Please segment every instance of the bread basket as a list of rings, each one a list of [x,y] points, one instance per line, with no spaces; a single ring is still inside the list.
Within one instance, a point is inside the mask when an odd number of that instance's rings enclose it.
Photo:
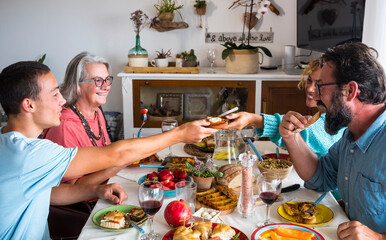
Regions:
[[[261,161],[257,162],[257,166],[260,172],[270,172],[279,174],[282,180],[283,180],[289,175],[293,168],[293,166],[292,162],[286,159],[273,159],[273,161],[280,161],[281,164],[280,165],[283,163],[289,166],[285,168],[267,168],[263,166],[265,163],[265,161],[267,161],[270,159],[271,159],[272,162],[272,158],[264,159],[264,156],[262,156],[264,160],[264,161]]]

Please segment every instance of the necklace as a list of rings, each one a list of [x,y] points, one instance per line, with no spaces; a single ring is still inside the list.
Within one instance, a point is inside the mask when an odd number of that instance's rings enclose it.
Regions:
[[[103,141],[103,146],[105,146],[107,145],[106,140],[103,133],[99,117],[99,114],[97,110],[96,113],[99,131],[99,135],[97,138],[93,132],[87,121],[83,115],[76,106],[75,104],[69,106],[72,111],[79,117],[82,123],[89,138],[89,139],[93,146],[97,146],[96,140],[97,141],[99,141],[102,137]]]

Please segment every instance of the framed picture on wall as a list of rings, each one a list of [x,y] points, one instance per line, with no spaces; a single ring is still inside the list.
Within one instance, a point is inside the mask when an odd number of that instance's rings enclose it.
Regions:
[[[159,107],[168,111],[172,111],[173,112],[182,114],[183,100],[183,94],[181,93],[158,93],[157,96],[157,104]]]
[[[184,119],[188,120],[192,120],[201,119],[206,117],[210,115],[210,94],[208,93],[185,93],[184,96]]]

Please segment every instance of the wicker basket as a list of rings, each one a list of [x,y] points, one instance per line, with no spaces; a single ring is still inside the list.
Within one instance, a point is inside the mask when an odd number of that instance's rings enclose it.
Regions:
[[[285,162],[290,166],[286,168],[277,169],[265,168],[262,166],[263,161],[262,163],[261,161],[257,163],[257,166],[260,172],[270,172],[279,174],[282,180],[283,180],[289,175],[293,168],[293,166],[292,162],[287,160],[281,159],[280,160],[284,162]]]

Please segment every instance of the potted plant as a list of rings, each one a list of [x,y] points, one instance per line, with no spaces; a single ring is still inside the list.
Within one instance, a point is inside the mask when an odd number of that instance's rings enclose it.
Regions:
[[[181,53],[177,53],[176,56],[176,67],[182,67],[183,65],[183,58]]]
[[[195,0],[195,2],[194,6],[196,10],[196,13],[199,15],[205,15],[206,11],[206,7],[207,5],[206,0]]]
[[[206,190],[210,188],[214,177],[222,177],[224,173],[218,171],[214,169],[213,164],[213,159],[209,157],[206,161],[206,162],[198,160],[195,156],[194,158],[195,160],[195,164],[194,168],[191,164],[187,163],[184,165],[189,169],[193,179],[196,183],[197,184],[197,188],[201,190]]]
[[[176,1],[177,0],[160,0],[162,1],[158,4],[156,4],[153,6],[157,9],[158,13],[158,19],[164,21],[172,21],[174,18],[174,11],[177,11],[182,20],[182,16],[179,10],[183,8],[183,5],[179,5]]]
[[[191,49],[191,50],[187,52],[185,51],[181,53],[182,56],[184,61],[183,64],[184,67],[195,67],[197,63],[197,58],[195,54],[193,49]]]
[[[248,28],[248,33],[247,38],[245,43],[245,28],[243,28],[243,39],[244,39],[240,45],[238,45],[233,42],[226,42],[222,44],[225,48],[222,53],[222,59],[226,61],[226,72],[231,73],[257,73],[259,70],[259,64],[262,64],[263,54],[258,50],[261,49],[266,56],[272,57],[271,53],[266,47],[258,46],[254,46],[250,45],[250,32],[251,28]],[[259,8],[258,11],[261,15],[265,13],[265,9],[269,6],[264,5]],[[250,16],[252,15],[252,10],[254,5],[252,0],[251,0],[250,7]],[[244,21],[246,20],[247,12],[244,12]],[[249,25],[251,25],[252,17],[249,18]],[[261,62],[259,59],[259,54],[261,54]]]
[[[164,52],[163,49],[160,51],[156,51],[156,55],[157,55],[155,59],[151,61],[151,65],[157,67],[168,67],[168,58],[171,54],[171,50],[169,49],[168,51]]]
[[[169,51],[164,52],[162,48],[161,51],[156,51],[157,55],[157,59],[163,59],[168,58],[171,54],[171,49],[167,50]]]

